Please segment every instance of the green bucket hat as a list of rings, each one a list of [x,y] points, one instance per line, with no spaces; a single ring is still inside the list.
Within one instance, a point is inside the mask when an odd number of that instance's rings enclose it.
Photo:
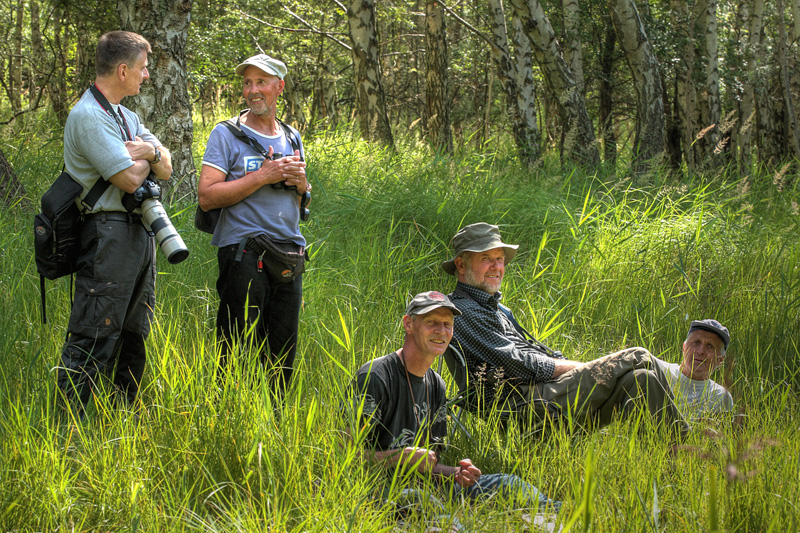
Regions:
[[[481,222],[462,227],[452,239],[450,243],[450,247],[454,252],[454,257],[441,265],[444,271],[451,275],[455,275],[456,270],[454,262],[456,258],[464,252],[482,252],[498,248],[503,248],[505,253],[505,263],[508,264],[515,256],[519,245],[506,244],[502,242],[498,226]]]

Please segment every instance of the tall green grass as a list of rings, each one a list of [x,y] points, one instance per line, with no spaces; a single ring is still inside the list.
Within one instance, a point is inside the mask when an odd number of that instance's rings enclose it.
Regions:
[[[193,205],[169,205],[172,220],[192,252],[187,262],[172,266],[159,256],[156,318],[149,340],[141,419],[109,405],[101,393],[84,422],[75,422],[55,404],[54,375],[69,313],[68,280],[47,282],[49,325],[39,324],[38,278],[32,258],[30,211],[17,207],[0,214],[0,530],[271,531],[388,531],[396,525],[392,508],[379,500],[382,475],[364,466],[355,450],[341,446],[342,403],[350,376],[363,362],[396,349],[402,341],[399,320],[408,298],[422,290],[450,291],[455,282],[438,265],[451,256],[446,244],[460,226],[482,220],[500,224],[506,242],[520,243],[520,252],[507,269],[503,299],[535,334],[573,359],[589,360],[625,346],[642,345],[664,359],[676,362],[689,320],[713,316],[730,327],[733,339],[728,356],[734,395],[745,424],[699,422],[684,445],[676,447],[644,416],[622,421],[590,436],[557,431],[546,437],[528,437],[512,423],[502,431],[495,423],[464,416],[473,439],[455,431],[446,462],[470,457],[487,472],[514,471],[566,505],[557,520],[568,529],[580,531],[796,531],[800,525],[800,439],[797,435],[800,311],[797,182],[784,177],[780,191],[771,172],[743,179],[729,172],[681,179],[660,174],[638,182],[574,170],[558,173],[551,162],[532,174],[499,153],[462,153],[452,159],[434,156],[409,140],[393,155],[338,130],[325,133],[306,145],[314,197],[311,220],[304,226],[312,259],[305,276],[299,352],[294,381],[283,406],[276,406],[262,379],[232,378],[217,390],[214,338],[216,258],[208,236],[193,230]],[[60,167],[56,145],[22,142],[10,157],[28,190],[39,194]],[[524,530],[523,512],[490,502],[452,507],[453,516],[479,532]],[[421,518],[411,518],[409,529],[422,528]]]

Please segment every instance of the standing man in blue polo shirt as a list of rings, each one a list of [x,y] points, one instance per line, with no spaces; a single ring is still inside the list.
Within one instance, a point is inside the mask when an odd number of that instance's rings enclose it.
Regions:
[[[203,160],[198,190],[200,208],[206,211],[221,208],[221,215],[212,239],[212,245],[218,247],[219,276],[216,287],[221,300],[216,323],[217,338],[221,351],[220,367],[225,369],[229,358],[237,354],[243,364],[248,362],[251,346],[258,352],[258,361],[272,376],[273,390],[281,397],[290,381],[297,348],[299,314],[302,301],[302,272],[287,276],[276,275],[270,263],[275,261],[266,242],[303,254],[306,242],[300,231],[300,199],[310,188],[306,178],[304,155],[299,133],[277,119],[277,101],[283,90],[287,66],[264,53],[249,58],[236,67],[235,73],[243,78],[243,97],[249,107],[235,119],[235,127],[247,137],[237,137],[225,123],[218,124],[211,133]],[[272,159],[278,152],[286,157]]]

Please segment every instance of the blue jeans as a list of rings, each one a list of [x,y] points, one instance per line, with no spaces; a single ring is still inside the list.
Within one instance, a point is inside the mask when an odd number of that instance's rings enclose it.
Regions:
[[[532,512],[548,509],[557,514],[561,507],[561,502],[549,499],[536,487],[515,475],[499,473],[481,475],[477,482],[469,488],[463,488],[455,482],[447,482],[442,485],[441,495],[452,503],[457,502],[462,495],[471,501],[496,497],[516,508]],[[427,493],[422,489],[408,488],[401,491],[396,503],[400,515],[410,510],[415,509],[427,510],[426,519],[437,527],[449,523],[452,530],[461,531],[467,530],[459,520],[450,516],[445,505],[437,497]]]
[[[240,259],[236,259],[239,245],[231,245],[218,249],[219,275],[216,286],[220,297],[220,305],[217,317],[216,331],[221,350],[220,368],[225,369],[228,357],[235,346],[239,346],[239,353],[247,357],[247,348],[252,347],[259,350],[258,362],[268,370],[276,370],[271,388],[281,397],[288,386],[292,375],[297,346],[299,314],[302,303],[302,275],[287,283],[271,278],[265,267],[259,269],[257,253],[245,249]],[[253,336],[246,336],[244,332],[251,332]]]

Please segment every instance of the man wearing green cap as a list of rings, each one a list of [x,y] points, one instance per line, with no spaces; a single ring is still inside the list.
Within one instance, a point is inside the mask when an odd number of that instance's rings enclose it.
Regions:
[[[303,257],[306,241],[299,228],[300,215],[299,202],[310,188],[306,178],[304,156],[299,133],[277,119],[277,101],[284,88],[284,78],[288,70],[283,62],[264,54],[258,54],[242,62],[234,71],[243,78],[243,97],[249,107],[235,119],[219,123],[210,134],[202,165],[198,189],[199,205],[205,211],[222,208],[211,243],[218,248],[219,275],[217,285],[220,301],[216,329],[222,355],[220,365],[224,368],[235,347],[239,347],[244,359],[250,359],[245,347],[254,346],[260,351],[258,360],[274,377],[274,389],[280,396],[290,381],[296,352],[299,315],[302,299],[302,272],[289,271],[274,252],[275,248]],[[252,338],[244,336],[252,331]],[[277,159],[279,153],[287,156]]]
[[[654,357],[665,373],[677,403],[682,410],[694,418],[733,410],[734,405],[731,394],[721,385],[710,379],[711,374],[725,359],[728,346],[730,342],[730,334],[727,328],[717,321],[712,319],[691,321],[686,339],[682,345],[682,361],[678,363],[669,363]]]
[[[393,471],[397,468],[415,472],[419,482],[433,481],[440,495],[455,501],[461,496],[473,499],[499,494],[523,507],[536,510],[548,506],[556,511],[561,504],[548,499],[536,488],[512,474],[485,474],[469,459],[460,460],[458,466],[446,466],[439,461],[447,431],[447,411],[444,381],[431,367],[436,358],[445,352],[452,337],[454,316],[462,314],[444,294],[434,291],[417,294],[408,306],[402,320],[405,333],[404,344],[399,350],[365,363],[357,372],[350,389],[351,424],[347,434],[366,448],[365,457],[370,461]],[[425,501],[442,511],[442,505],[435,497],[421,498],[415,490],[409,499]]]
[[[499,303],[505,267],[515,256],[518,246],[502,242],[498,227],[484,222],[465,226],[450,241],[455,256],[441,265],[444,270],[458,279],[455,291],[448,296],[463,314],[454,320],[454,343],[465,356],[469,376],[468,405],[474,411],[485,414],[494,406],[513,413],[524,423],[538,424],[547,419],[556,421],[569,416],[582,427],[601,427],[610,423],[615,413],[627,414],[635,403],[643,403],[658,420],[685,433],[689,428],[675,404],[664,373],[649,352],[643,348],[630,348],[586,363],[568,360],[558,351],[553,350],[533,338],[517,323],[509,309]]]

